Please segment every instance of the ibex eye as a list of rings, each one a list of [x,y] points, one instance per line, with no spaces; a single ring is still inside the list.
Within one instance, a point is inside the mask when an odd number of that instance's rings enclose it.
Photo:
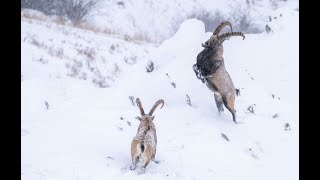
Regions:
[[[209,45],[209,43],[207,42],[205,42],[205,45]]]

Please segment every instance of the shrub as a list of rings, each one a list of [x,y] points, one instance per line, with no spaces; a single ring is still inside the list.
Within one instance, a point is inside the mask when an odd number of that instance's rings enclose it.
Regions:
[[[73,22],[75,23],[83,21],[87,20],[86,19],[93,10],[97,8],[97,6],[101,0],[21,0],[21,9],[25,8],[34,9],[42,12],[47,15],[56,15],[62,17],[68,18],[69,19]]]

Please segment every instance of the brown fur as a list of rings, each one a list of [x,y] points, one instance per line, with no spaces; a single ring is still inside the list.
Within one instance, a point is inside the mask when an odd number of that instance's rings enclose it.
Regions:
[[[136,102],[142,116],[137,118],[140,120],[139,128],[138,126],[137,134],[132,141],[131,146],[131,155],[132,161],[131,170],[135,169],[139,159],[142,159],[143,163],[141,169],[143,174],[145,171],[145,167],[149,164],[151,160],[157,163],[158,163],[155,159],[157,140],[156,130],[155,126],[153,122],[154,116],[152,116],[152,114],[158,105],[162,104],[163,107],[164,101],[162,100],[158,100],[148,114],[145,114],[140,101],[138,97],[136,101]]]
[[[236,124],[236,118],[235,114],[236,112],[234,108],[236,90],[230,76],[226,70],[224,62],[223,53],[223,42],[228,38],[232,36],[241,36],[245,38],[244,34],[240,32],[230,32],[218,35],[222,28],[228,25],[232,28],[231,23],[226,21],[221,23],[216,29],[212,36],[202,45],[205,49],[198,54],[197,59],[197,63],[193,67],[197,77],[203,81],[211,91],[213,91],[215,95],[214,96],[218,110],[223,111],[223,104],[231,113],[234,121]]]

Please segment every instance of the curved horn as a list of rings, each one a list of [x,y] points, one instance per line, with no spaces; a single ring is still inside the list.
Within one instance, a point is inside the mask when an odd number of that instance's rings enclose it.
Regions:
[[[244,41],[245,37],[243,33],[241,32],[228,32],[223,34],[219,36],[218,35],[218,39],[223,41],[227,38],[233,36],[242,36]]]
[[[137,98],[136,101],[136,103],[139,109],[142,116],[146,115],[145,114],[144,110],[141,104],[141,102],[139,98]]]
[[[220,23],[216,28],[213,34],[214,35],[218,35],[223,28],[228,25],[229,27],[230,25],[231,31],[232,33],[232,26],[230,22],[229,21],[225,21],[221,23]]]
[[[162,108],[164,104],[164,100],[161,99],[157,101],[152,108],[149,113],[149,116],[152,116],[153,113],[159,104],[161,104],[163,105],[159,108],[161,109]]]

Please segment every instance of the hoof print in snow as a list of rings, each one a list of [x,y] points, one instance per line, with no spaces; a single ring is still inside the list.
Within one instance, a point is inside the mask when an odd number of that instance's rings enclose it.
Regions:
[[[187,103],[190,107],[191,105],[192,107],[191,100],[188,94],[186,94],[187,98]]]
[[[134,97],[133,96],[129,96],[130,101],[131,99],[131,103],[134,107],[135,106]]]
[[[130,127],[131,126],[131,122],[127,121],[127,123]]]
[[[271,117],[273,118],[277,118],[278,116],[278,114],[275,114]]]
[[[49,105],[47,101],[45,101],[45,105],[47,110],[49,109]]]
[[[121,127],[117,127],[119,131],[123,131],[123,128]]]
[[[137,61],[137,56],[133,56],[131,57],[127,58],[129,57],[124,57],[125,64],[126,63],[130,65],[132,65],[136,63]]]
[[[286,123],[285,126],[284,130],[287,131],[291,130],[290,124],[288,123]]]
[[[224,134],[222,132],[221,135],[226,141],[229,141],[228,137]]]
[[[122,117],[120,117],[120,120],[124,120],[124,118]]]
[[[240,96],[240,88],[238,89],[236,89],[236,95],[239,96]]]
[[[154,63],[151,61],[150,61],[147,66],[146,68],[146,72],[150,73],[151,72],[154,70]]]

